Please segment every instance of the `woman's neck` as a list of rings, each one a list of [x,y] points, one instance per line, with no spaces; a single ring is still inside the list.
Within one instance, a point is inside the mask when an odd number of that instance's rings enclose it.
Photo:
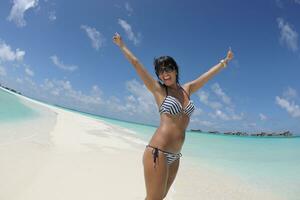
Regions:
[[[166,86],[175,91],[176,91],[182,87],[178,84],[180,83],[176,83],[174,84],[173,84],[169,86]]]

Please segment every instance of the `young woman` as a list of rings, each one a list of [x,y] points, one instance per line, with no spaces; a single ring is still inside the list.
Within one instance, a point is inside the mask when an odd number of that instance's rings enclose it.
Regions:
[[[160,118],[160,125],[155,132],[145,149],[143,157],[144,173],[145,182],[147,195],[145,200],[162,200],[166,195],[176,176],[178,170],[181,153],[180,153],[185,137],[185,131],[189,123],[190,117],[195,108],[193,103],[190,99],[190,95],[194,93],[223,68],[224,68],[233,57],[233,52],[229,50],[225,59],[223,59],[209,70],[198,78],[181,86],[178,80],[179,78],[178,67],[174,59],[168,56],[162,56],[154,60],[155,73],[160,81],[155,80],[147,71],[139,61],[130,51],[126,46],[117,32],[113,37],[114,43],[119,46],[122,51],[138,73],[147,88],[153,95],[159,108]]]

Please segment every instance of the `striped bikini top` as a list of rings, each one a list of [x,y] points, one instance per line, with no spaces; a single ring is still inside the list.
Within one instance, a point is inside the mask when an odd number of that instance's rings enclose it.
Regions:
[[[188,105],[184,108],[182,108],[182,106],[178,99],[172,96],[169,96],[167,86],[166,88],[166,96],[164,100],[159,109],[159,113],[161,114],[166,113],[173,115],[176,115],[182,112],[183,110],[183,113],[190,117],[193,112],[195,109],[195,107],[192,101],[189,97],[186,91],[181,87],[181,88],[187,95],[189,99],[189,101]]]

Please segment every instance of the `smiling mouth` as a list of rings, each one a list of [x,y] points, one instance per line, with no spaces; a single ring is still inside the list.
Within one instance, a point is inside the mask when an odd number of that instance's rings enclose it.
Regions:
[[[164,77],[165,82],[166,80],[170,80],[172,78],[168,76],[169,77]]]

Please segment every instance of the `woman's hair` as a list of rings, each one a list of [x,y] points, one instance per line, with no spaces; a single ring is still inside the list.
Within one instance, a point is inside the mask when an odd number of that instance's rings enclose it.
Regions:
[[[158,73],[160,68],[162,67],[169,66],[174,66],[175,69],[177,73],[176,76],[176,83],[179,83],[179,70],[178,66],[176,62],[172,57],[168,56],[161,56],[157,58],[154,58],[154,64],[153,62],[155,69],[155,71],[156,75],[160,81],[162,81],[159,77],[159,73]]]

